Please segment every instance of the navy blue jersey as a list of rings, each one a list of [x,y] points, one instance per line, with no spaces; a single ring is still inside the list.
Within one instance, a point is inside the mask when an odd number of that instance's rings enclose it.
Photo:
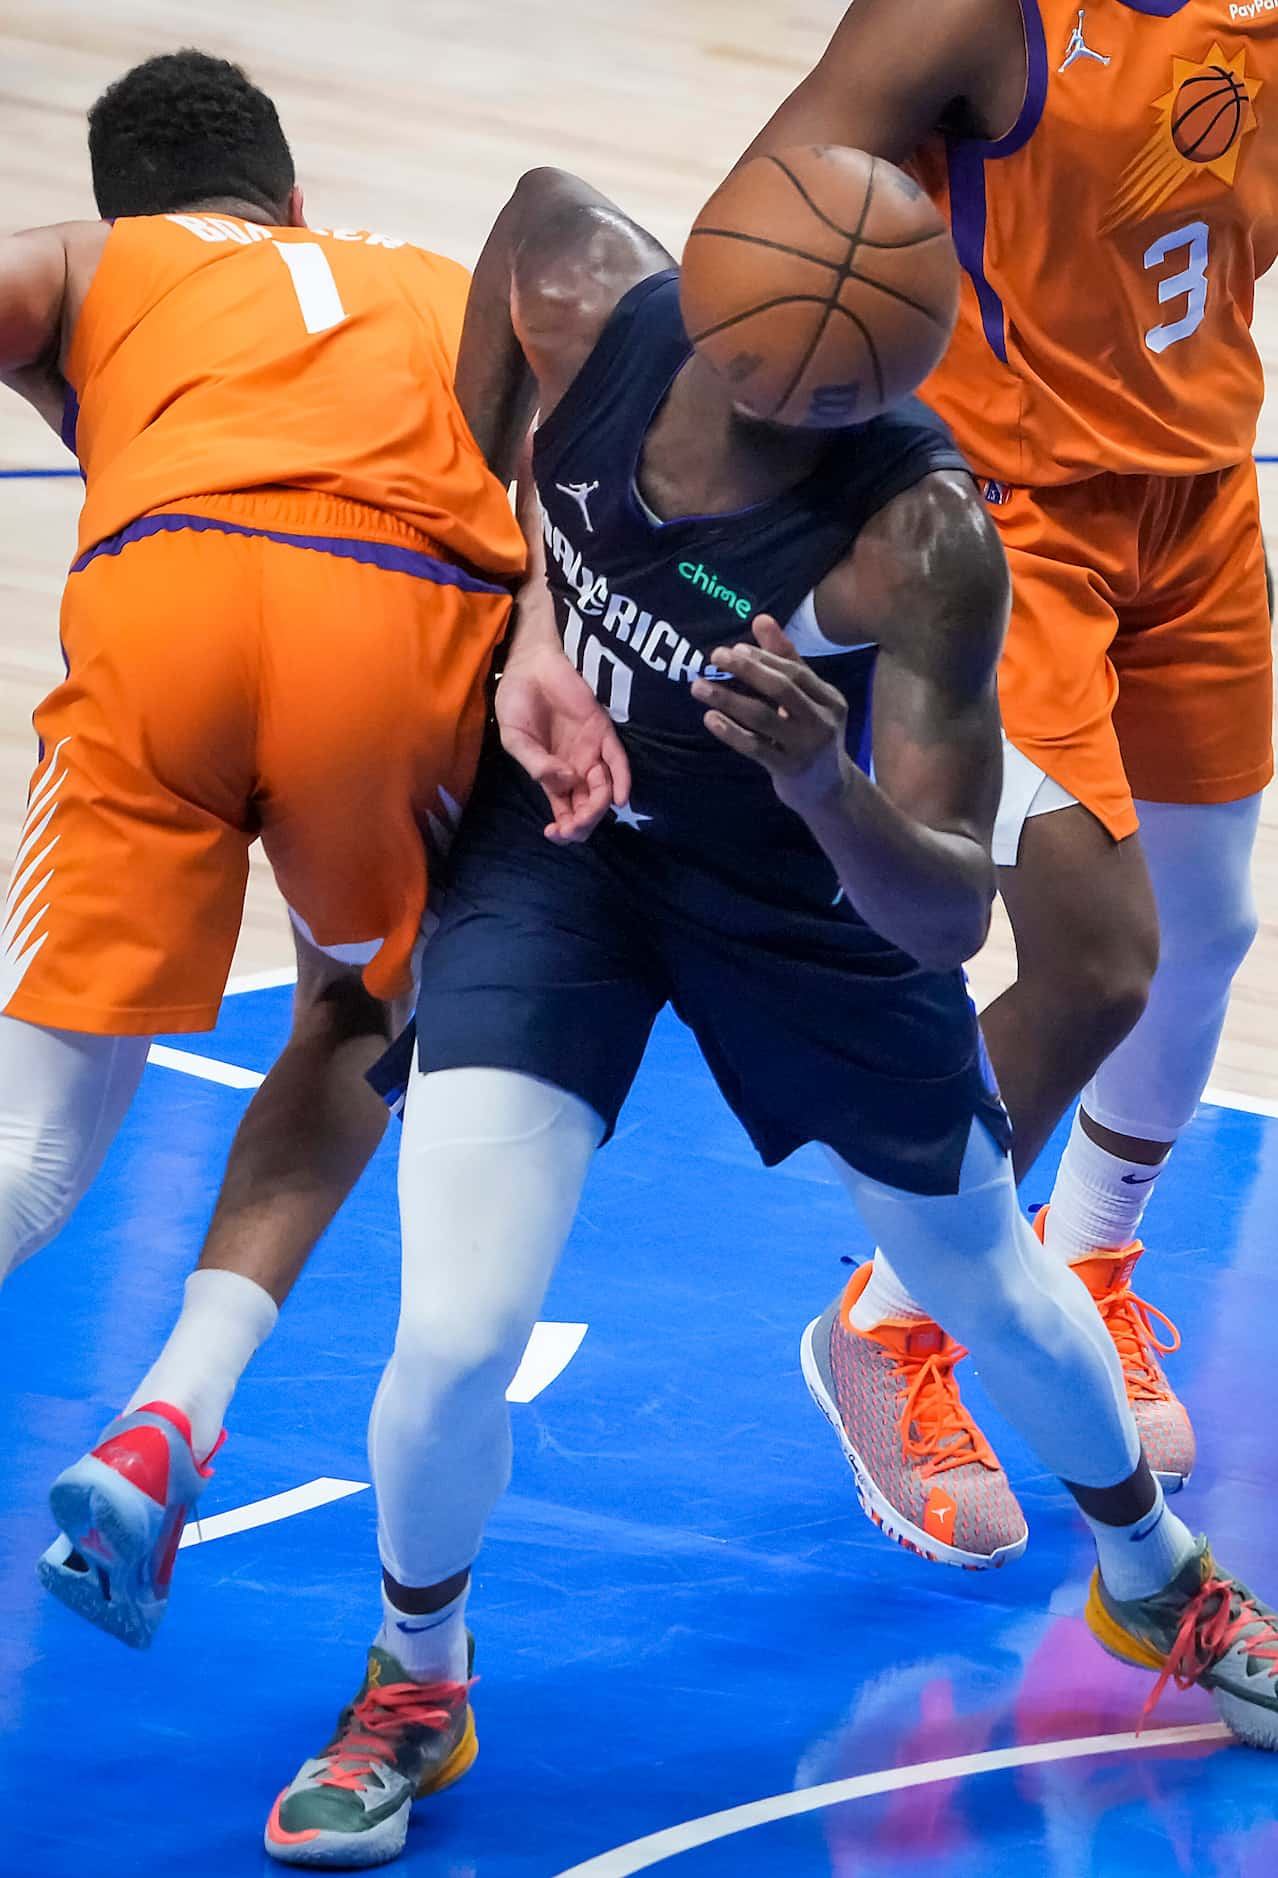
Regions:
[[[544,516],[549,581],[566,650],[620,728],[633,769],[633,813],[649,836],[688,848],[711,836],[716,849],[815,849],[803,825],[778,802],[766,772],[718,742],[703,725],[704,708],[690,694],[693,678],[716,675],[708,656],[715,646],[748,639],[753,616],[767,611],[785,625],[850,551],[860,530],[888,502],[934,471],[967,467],[942,423],[915,400],[856,429],[837,433],[814,472],[787,493],[742,511],[661,522],[640,499],[636,478],[647,433],[692,349],[680,314],[677,271],[647,278],[624,297],[564,398],[537,432],[533,465]],[[849,749],[866,763],[874,647],[821,657],[819,670],[849,700]]]

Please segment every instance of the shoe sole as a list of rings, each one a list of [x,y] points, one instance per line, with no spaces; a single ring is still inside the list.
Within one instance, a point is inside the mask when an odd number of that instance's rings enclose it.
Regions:
[[[288,1836],[278,1822],[279,1807],[285,1796],[282,1792],[275,1804],[264,1832],[264,1850],[276,1861],[306,1867],[336,1869],[366,1869],[386,1864],[399,1857],[405,1846],[413,1801],[408,1801],[394,1814],[366,1833],[351,1834],[320,1831]],[[437,1794],[458,1783],[473,1766],[479,1751],[473,1711],[468,1707],[464,1732],[448,1761],[419,1788],[416,1799]]]
[[[106,1465],[89,1455],[61,1476],[49,1494],[53,1521],[91,1568],[83,1573],[72,1571],[44,1556],[37,1567],[40,1581],[48,1591],[74,1613],[134,1649],[149,1649],[166,1609],[166,1600],[156,1598],[150,1586],[150,1565],[171,1536],[173,1521],[185,1518],[182,1506],[166,1512],[157,1532],[155,1503]]]
[[[1166,1660],[1152,1645],[1124,1630],[1105,1605],[1094,1574],[1084,1614],[1088,1628],[1099,1647],[1114,1660],[1153,1674],[1161,1674]],[[1278,1712],[1235,1695],[1218,1683],[1203,1682],[1220,1716],[1238,1740],[1252,1747],[1272,1752],[1278,1751]]]
[[[833,1429],[852,1472],[860,1506],[868,1519],[896,1544],[930,1562],[972,1571],[999,1569],[1024,1553],[1029,1540],[1028,1526],[1018,1540],[987,1555],[972,1553],[935,1539],[912,1522],[881,1493],[858,1451],[849,1439],[837,1407],[824,1382],[816,1355],[815,1335],[823,1319],[817,1317],[807,1328],[802,1339],[801,1358],[804,1379],[812,1398]]]

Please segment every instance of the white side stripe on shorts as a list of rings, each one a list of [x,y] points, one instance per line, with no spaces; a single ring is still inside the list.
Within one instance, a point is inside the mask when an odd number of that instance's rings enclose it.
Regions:
[[[68,740],[64,739],[52,752],[45,769],[33,788],[5,902],[4,923],[0,931],[0,1010],[4,1009],[24,980],[28,969],[49,936],[38,930],[48,911],[48,901],[39,899],[55,873],[52,865],[35,880],[60,838],[56,832],[40,847],[58,808],[56,798],[67,777],[58,760]]]

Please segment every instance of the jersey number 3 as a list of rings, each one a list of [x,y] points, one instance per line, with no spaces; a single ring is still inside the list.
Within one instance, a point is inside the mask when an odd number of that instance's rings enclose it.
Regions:
[[[1145,335],[1145,342],[1155,354],[1160,354],[1197,331],[1205,316],[1208,290],[1209,231],[1206,223],[1197,221],[1170,232],[1152,244],[1143,257],[1146,270],[1158,268],[1183,250],[1188,250],[1187,263],[1181,271],[1168,275],[1159,282],[1158,300],[1161,307],[1184,296],[1188,299],[1183,315],[1176,320],[1154,326]]]
[[[321,245],[315,242],[295,243],[279,242],[273,248],[289,271],[307,332],[313,334],[326,331],[342,323],[347,316],[329,260]]]

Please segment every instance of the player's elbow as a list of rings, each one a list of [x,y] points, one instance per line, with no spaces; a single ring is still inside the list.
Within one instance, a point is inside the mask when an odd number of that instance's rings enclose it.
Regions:
[[[928,971],[947,972],[961,968],[981,951],[989,935],[995,886],[995,874],[991,863],[974,865],[962,891],[951,896],[940,916],[931,920],[910,949],[919,964]]]

